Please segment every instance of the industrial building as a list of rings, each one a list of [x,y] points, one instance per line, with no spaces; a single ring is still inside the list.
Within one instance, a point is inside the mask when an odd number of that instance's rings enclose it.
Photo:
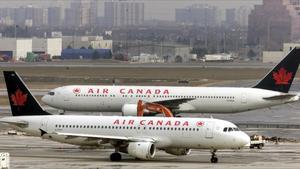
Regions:
[[[62,39],[60,38],[33,38],[32,41],[32,52],[35,53],[43,53],[51,55],[49,56],[51,57],[55,56],[59,56],[61,55],[62,47]]]
[[[300,47],[300,43],[284,43],[283,46],[283,50],[281,51],[263,51],[263,63],[277,63],[285,57],[292,49],[296,47]]]
[[[32,39],[25,39],[7,38],[0,38],[0,52],[1,54],[10,55],[9,57],[14,60],[19,60],[20,58],[24,58],[26,57],[28,52],[32,52]]]
[[[113,42],[112,40],[104,40],[102,36],[63,36],[62,39],[62,47],[63,49],[68,48],[78,49],[79,48],[90,48],[90,47],[94,49],[111,49],[112,51],[113,44],[112,46]]]
[[[112,54],[110,49],[63,49],[61,53],[61,57],[60,58],[64,60],[71,59],[106,59],[112,59]]]
[[[0,38],[0,54],[3,55],[7,56],[11,59],[15,60],[19,60],[22,58],[26,58],[28,53],[47,54],[51,55],[50,56],[50,57],[55,56],[59,56],[61,55],[62,47],[62,39],[60,38],[35,38],[31,39],[31,38],[26,39],[16,38]]]

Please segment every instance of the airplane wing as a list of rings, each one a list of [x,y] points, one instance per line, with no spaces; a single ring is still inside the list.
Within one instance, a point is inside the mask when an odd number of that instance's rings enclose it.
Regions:
[[[165,100],[152,102],[155,103],[160,104],[170,109],[171,111],[175,109],[179,109],[179,105],[185,103],[189,101],[194,100],[194,98],[181,98],[181,99]]]
[[[111,140],[118,140],[130,142],[156,142],[156,140],[152,138],[141,138],[135,137],[117,136],[103,135],[91,134],[75,133],[71,133],[55,132],[56,134],[64,136],[68,136],[70,138],[83,137],[81,138],[94,139]]]
[[[283,94],[281,95],[277,95],[269,97],[265,97],[262,99],[269,100],[280,100],[287,99],[291,99],[296,96],[298,95],[292,94]]]

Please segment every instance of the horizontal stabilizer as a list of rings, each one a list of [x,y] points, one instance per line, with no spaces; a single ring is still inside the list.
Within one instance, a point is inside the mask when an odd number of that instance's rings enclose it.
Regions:
[[[28,122],[24,121],[12,121],[0,120],[1,123],[4,123],[16,126],[22,128],[28,127]]]
[[[290,94],[283,94],[281,95],[277,95],[269,97],[265,97],[262,99],[269,100],[286,100],[291,99],[297,96],[298,95]]]

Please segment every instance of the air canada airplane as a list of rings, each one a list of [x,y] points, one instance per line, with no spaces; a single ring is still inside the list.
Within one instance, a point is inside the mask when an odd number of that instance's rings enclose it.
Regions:
[[[23,131],[35,136],[60,142],[83,146],[93,146],[96,148],[101,145],[111,145],[116,149],[110,156],[110,161],[119,161],[122,159],[120,152],[128,154],[136,158],[146,160],[154,158],[155,154],[157,150],[163,150],[167,153],[174,155],[188,155],[191,149],[207,149],[211,150],[211,163],[217,163],[218,159],[215,152],[220,149],[238,149],[250,144],[250,139],[248,135],[238,129],[236,125],[227,121],[209,118],[173,118],[163,117],[109,116],[60,115],[52,115],[42,109],[40,105],[17,74],[12,71],[5,71],[4,75],[7,87],[8,95],[13,117],[6,117],[0,118],[0,122],[8,124],[18,130]]]
[[[119,85],[107,86],[78,85],[64,86],[51,90],[48,94],[42,97],[42,101],[48,105],[66,111],[84,111],[97,112],[101,111],[118,112],[122,111],[124,115],[137,115],[138,102],[142,100],[143,102],[159,104],[167,108],[174,113],[236,113],[255,109],[264,108],[287,103],[298,101],[300,97],[295,93],[288,93],[291,85],[296,74],[300,60],[300,48],[295,48],[261,80],[254,86],[250,88],[236,87],[180,87],[158,86],[117,86]]]

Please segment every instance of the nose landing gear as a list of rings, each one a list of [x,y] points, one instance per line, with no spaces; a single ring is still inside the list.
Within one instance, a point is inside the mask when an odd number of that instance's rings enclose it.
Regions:
[[[216,151],[218,150],[212,150],[211,153],[212,154],[211,159],[211,163],[218,163],[218,159],[216,155]]]

